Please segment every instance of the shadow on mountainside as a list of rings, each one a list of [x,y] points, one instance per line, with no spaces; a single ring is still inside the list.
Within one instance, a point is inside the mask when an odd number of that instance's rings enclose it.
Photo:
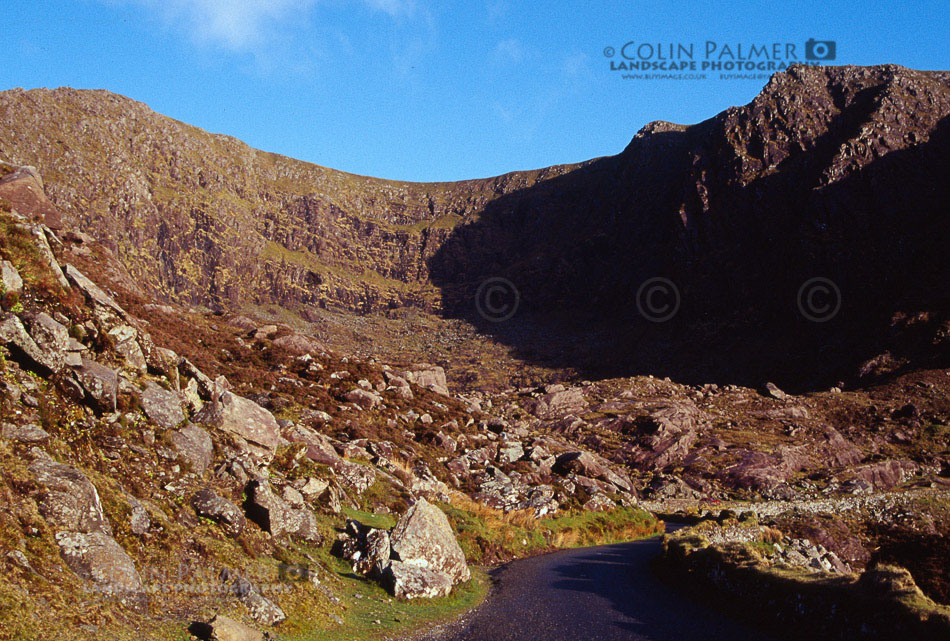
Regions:
[[[514,350],[519,358],[557,368],[571,368],[588,378],[652,374],[690,383],[718,382],[757,385],[768,379],[797,392],[852,379],[862,362],[889,349],[915,366],[939,365],[950,361],[946,326],[940,343],[935,338],[950,318],[950,215],[950,117],[940,121],[927,140],[839,171],[837,180],[822,179],[841,143],[856,133],[876,98],[871,91],[840,116],[808,152],[790,153],[774,171],[744,184],[724,162],[729,150],[716,143],[721,123],[716,119],[685,129],[670,126],[637,137],[620,156],[601,159],[563,175],[492,201],[475,221],[458,227],[428,262],[432,280],[440,289],[446,315],[467,320]],[[664,283],[649,282],[660,276],[676,286],[679,302]],[[895,326],[894,317],[901,312],[909,315]],[[647,316],[668,316],[663,322],[652,322]]]

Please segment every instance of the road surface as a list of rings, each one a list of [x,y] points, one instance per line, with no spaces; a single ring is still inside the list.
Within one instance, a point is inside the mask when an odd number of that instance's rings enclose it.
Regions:
[[[563,551],[513,562],[492,572],[496,583],[487,601],[465,620],[440,632],[434,632],[425,638],[446,641],[714,641],[764,641],[765,636],[689,599],[655,579],[648,563],[660,550],[659,537],[628,543]]]

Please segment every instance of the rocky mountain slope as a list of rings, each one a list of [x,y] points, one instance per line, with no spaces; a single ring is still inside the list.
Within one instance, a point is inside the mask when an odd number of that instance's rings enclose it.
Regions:
[[[946,550],[950,384],[946,262],[947,74],[891,67],[799,69],[776,75],[755,101],[688,128],[657,122],[641,131],[622,154],[585,163],[461,183],[407,184],[353,176],[261,152],[154,114],[141,104],[105,92],[16,90],[0,94],[0,159],[0,202],[0,398],[2,402],[0,546],[6,563],[0,593],[13,638],[41,628],[50,639],[183,634],[223,638],[247,624],[298,639],[316,633],[350,638],[421,621],[405,597],[433,597],[448,610],[472,603],[481,588],[466,566],[566,546],[655,532],[658,523],[641,506],[663,513],[707,511],[719,501],[751,501],[788,533],[836,552],[834,572],[858,572],[880,560],[906,565],[931,599],[946,602],[947,573],[928,561]],[[841,312],[824,324],[810,321],[796,307],[796,288],[814,275],[832,279],[842,294]],[[665,277],[680,291],[682,309],[667,322],[650,323],[636,304],[644,278]],[[477,312],[478,285],[501,276],[519,290],[521,308],[503,323]],[[795,516],[802,505],[818,506],[827,524]]]
[[[950,97],[947,74],[890,67],[793,68],[774,77],[755,100],[691,127],[652,122],[619,155],[579,164],[456,183],[410,184],[354,176],[251,149],[234,139],[208,133],[155,114],[142,104],[107,93],[58,89],[0,93],[0,157],[39,168],[66,222],[106,243],[147,293],[168,301],[236,308],[273,303],[316,321],[322,307],[367,313],[407,306],[467,319],[529,360],[603,376],[663,372],[681,380],[758,383],[781,369],[788,385],[804,389],[854,375],[862,363],[889,349],[897,362],[933,363],[946,361],[947,258],[946,180]],[[478,287],[489,278],[505,277],[518,292],[518,313],[506,323],[487,323],[478,308]],[[644,321],[642,284],[659,276],[677,289],[677,312],[667,324]],[[801,288],[817,277],[833,281],[835,301],[806,299]],[[807,303],[837,309],[828,322],[816,322],[800,309]],[[531,339],[540,331],[551,339],[540,343]]]

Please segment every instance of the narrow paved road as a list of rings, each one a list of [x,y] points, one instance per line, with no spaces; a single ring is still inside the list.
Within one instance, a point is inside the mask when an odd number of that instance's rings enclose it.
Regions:
[[[660,550],[659,538],[653,538],[630,543],[563,551],[511,563],[492,573],[497,583],[490,598],[461,627],[441,637],[445,641],[718,641],[764,640],[763,635],[690,600],[656,580],[648,563]]]

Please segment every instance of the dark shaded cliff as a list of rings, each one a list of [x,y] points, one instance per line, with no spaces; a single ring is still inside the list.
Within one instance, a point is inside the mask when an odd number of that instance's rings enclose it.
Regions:
[[[146,290],[171,301],[229,306],[275,303],[297,311],[312,305],[364,312],[410,305],[468,319],[526,356],[597,374],[651,372],[698,380],[754,379],[774,371],[806,384],[855,371],[857,364],[892,347],[920,363],[944,357],[948,291],[950,74],[889,67],[797,67],[776,75],[752,102],[690,127],[658,122],[644,127],[621,154],[580,164],[455,183],[402,183],[355,176],[251,149],[234,139],[213,135],[156,114],[142,104],[104,92],[61,90],[0,93],[0,157],[40,168],[52,200],[64,210],[64,226],[78,226],[111,246]],[[475,300],[481,283],[501,276],[518,289],[518,312],[504,323],[489,322]],[[665,278],[676,290],[645,301],[644,282]],[[644,319],[644,302],[677,312],[661,324]],[[832,283],[815,293],[801,287],[816,278]]]

